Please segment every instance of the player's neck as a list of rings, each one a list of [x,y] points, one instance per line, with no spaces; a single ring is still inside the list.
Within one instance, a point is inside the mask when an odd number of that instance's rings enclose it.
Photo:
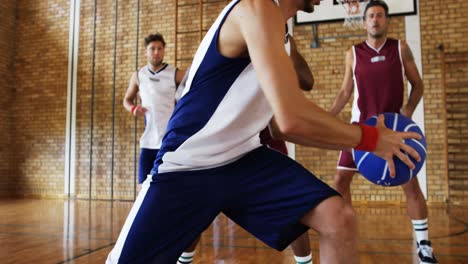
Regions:
[[[293,17],[294,17],[297,12],[297,8],[293,7],[295,6],[288,5],[285,1],[279,0],[279,5],[281,12],[282,13],[284,18],[285,18],[285,22],[287,22],[287,20]]]
[[[156,66],[152,65],[154,64],[148,63],[148,67],[149,67],[151,71],[156,72],[157,72],[166,64],[164,63],[159,64],[161,65]]]
[[[377,49],[381,48],[384,43],[386,42],[387,38],[386,36],[382,36],[384,37],[376,38],[368,37],[367,40],[368,45],[369,45],[375,49]]]

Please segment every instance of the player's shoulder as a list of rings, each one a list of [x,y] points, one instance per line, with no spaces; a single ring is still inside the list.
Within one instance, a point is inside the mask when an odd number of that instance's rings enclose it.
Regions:
[[[280,7],[279,6],[275,1],[269,0],[271,1],[259,0],[241,0],[243,1],[238,1],[240,2],[236,5],[241,9],[252,10],[261,9],[265,9],[274,8],[278,9]]]
[[[279,6],[275,1],[255,0],[243,0],[236,5],[232,11],[237,17],[243,21],[253,20],[257,19],[261,16],[268,16],[271,18],[275,17],[276,13],[281,13]]]
[[[133,72],[132,77],[134,74],[137,78],[139,76],[137,75],[144,73],[146,70],[147,72],[147,65],[143,66],[142,66],[138,68],[138,69]]]
[[[357,52],[367,52],[368,50],[368,46],[365,40],[360,42],[356,43],[352,45],[348,51],[348,52],[353,53],[350,55],[352,55]]]
[[[397,40],[399,43],[400,47],[402,50],[410,48],[409,47],[409,46],[406,40],[400,39],[402,40]]]
[[[355,50],[354,52],[355,47],[354,45],[352,46],[346,50],[345,56],[346,60],[346,62],[350,63],[353,62],[354,58],[354,56]]]
[[[137,70],[132,72],[131,77],[132,80],[138,80],[139,72],[140,74],[140,69]]]
[[[177,70],[177,67],[171,64],[167,63],[165,63],[165,70],[172,70],[170,71],[175,70],[173,71]]]
[[[361,41],[352,45],[351,48],[362,47],[367,45],[367,41],[366,40],[362,40],[364,41]]]

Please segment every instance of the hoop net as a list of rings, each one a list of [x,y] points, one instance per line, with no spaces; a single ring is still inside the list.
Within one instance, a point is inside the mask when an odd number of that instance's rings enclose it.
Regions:
[[[362,28],[363,18],[363,13],[366,6],[369,1],[370,0],[338,0],[338,1],[344,9],[346,12],[344,26],[350,28]]]

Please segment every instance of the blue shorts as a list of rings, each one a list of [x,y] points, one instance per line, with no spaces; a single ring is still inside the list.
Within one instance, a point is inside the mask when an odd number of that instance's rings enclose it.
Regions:
[[[158,152],[160,150],[156,149],[152,149],[142,148],[140,150],[139,162],[138,173],[138,182],[141,184],[145,181],[148,175],[151,171],[154,165],[155,160]]]
[[[233,163],[217,168],[195,171],[173,172],[156,174],[146,180],[124,225],[114,248],[109,255],[106,263],[175,263],[180,255],[211,223],[215,218],[221,212],[269,246],[281,251],[309,228],[299,222],[300,218],[325,199],[339,194],[289,157],[266,147],[259,147]]]

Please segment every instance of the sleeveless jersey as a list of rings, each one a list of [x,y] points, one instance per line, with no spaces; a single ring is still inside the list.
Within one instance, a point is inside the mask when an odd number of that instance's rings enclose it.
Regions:
[[[354,99],[352,111],[352,122],[362,122],[375,115],[385,112],[394,112],[399,113],[403,103],[404,89],[404,70],[401,55],[400,41],[388,38],[380,49],[373,49],[367,42],[363,42],[354,46],[353,47],[354,63],[353,67],[354,89]]]
[[[143,134],[140,139],[140,148],[157,149],[161,148],[162,139],[166,131],[167,125],[171,115],[174,109],[176,93],[176,84],[175,80],[176,68],[166,64],[158,71],[153,72],[148,65],[143,67],[138,71],[139,91],[142,102],[142,106],[148,110],[145,115],[146,126]]]
[[[225,7],[203,39],[195,55],[181,99],[177,104],[168,126],[163,142],[151,174],[185,170],[197,170],[218,167],[235,161],[254,149],[260,146],[259,132],[265,128],[273,116],[273,112],[260,87],[254,70],[249,58],[227,58],[219,53],[217,45],[220,29],[228,15],[241,0],[234,0]]]

